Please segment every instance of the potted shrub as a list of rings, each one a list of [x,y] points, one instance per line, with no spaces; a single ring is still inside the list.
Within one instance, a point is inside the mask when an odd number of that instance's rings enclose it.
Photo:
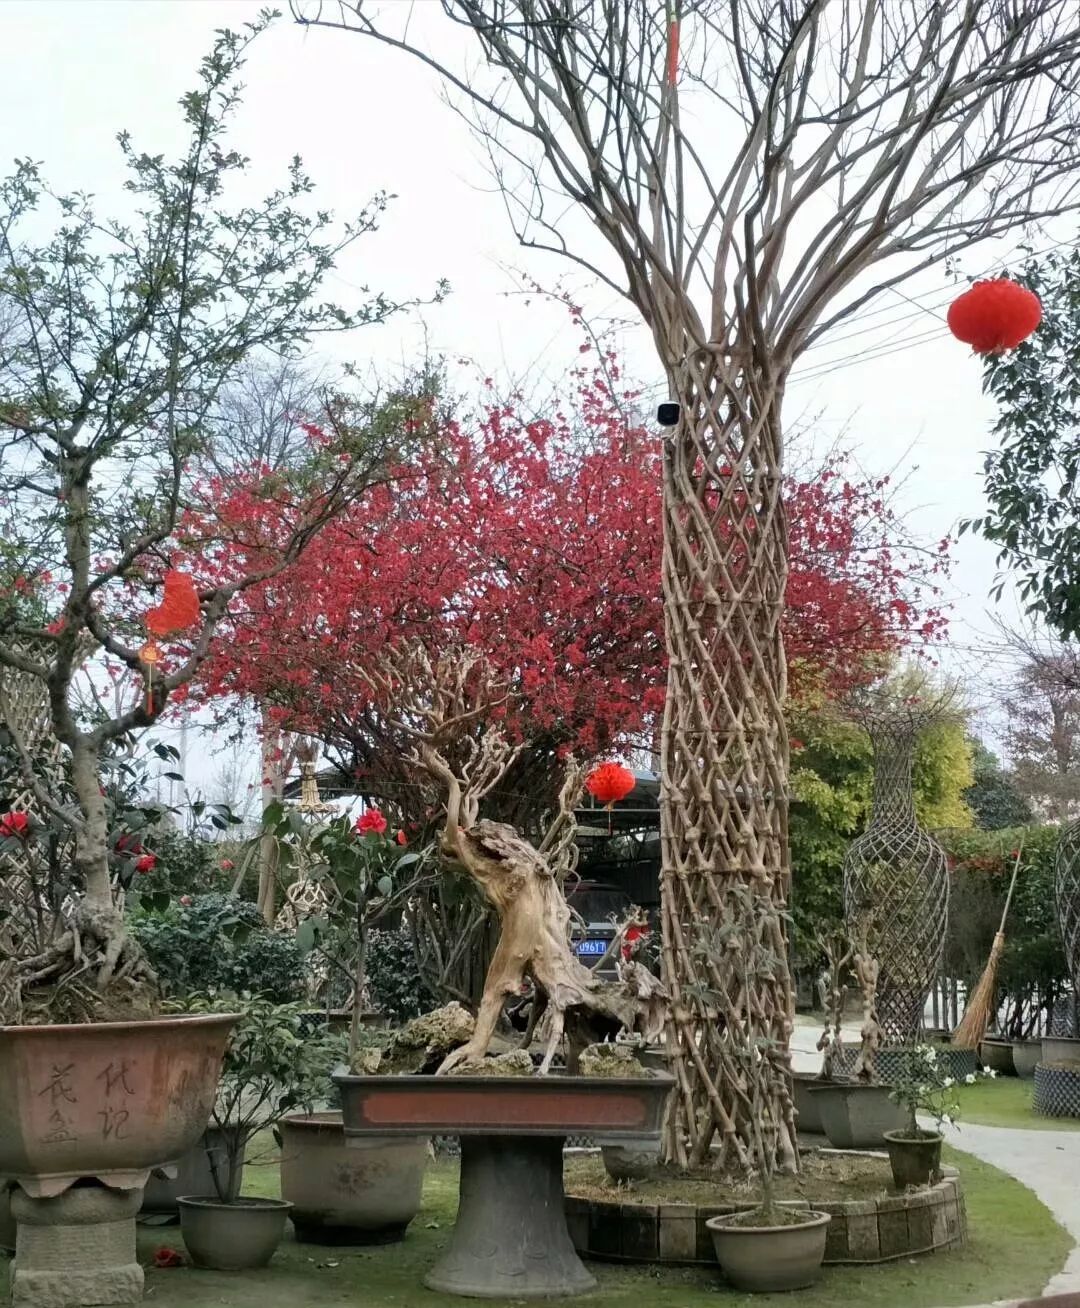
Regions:
[[[939,1176],[942,1140],[941,1125],[955,1120],[959,1108],[953,1092],[954,1081],[946,1072],[944,1064],[932,1046],[921,1044],[906,1052],[891,1092],[892,1100],[904,1110],[907,1119],[903,1128],[886,1132],[884,1137],[894,1181],[899,1191],[914,1186],[923,1186]],[[925,1130],[918,1125],[918,1113],[933,1117],[937,1130]]]
[[[811,1090],[819,1111],[822,1126],[832,1147],[845,1149],[880,1148],[886,1131],[904,1126],[903,1112],[889,1098],[891,1086],[878,1082],[875,1058],[881,1042],[881,1031],[876,1010],[876,996],[879,968],[877,960],[871,957],[862,932],[859,946],[851,955],[862,998],[863,1020],[860,1032],[860,1048],[851,1080],[819,1081]],[[834,1011],[834,1025],[839,1026],[839,1009]]]
[[[197,1266],[233,1272],[267,1265],[282,1237],[291,1204],[287,1201],[241,1195],[242,1162],[247,1145],[258,1132],[275,1127],[286,1113],[299,1106],[311,1107],[329,1092],[329,1075],[344,1053],[344,1039],[326,1030],[304,1036],[302,1026],[304,1005],[280,1006],[260,997],[236,1001],[243,1013],[227,1044],[221,1077],[211,1119],[224,1156],[208,1152],[208,1166],[214,1193],[178,1196],[182,1235],[191,1259]],[[195,1001],[196,1011],[213,1010],[219,1001]]]
[[[727,1280],[738,1290],[761,1292],[787,1291],[808,1286],[820,1277],[830,1214],[785,1207],[774,1199],[774,1184],[779,1126],[770,1113],[773,1060],[784,1056],[774,1043],[749,1034],[742,1022],[732,1028],[732,1069],[752,1104],[753,1142],[753,1168],[759,1184],[759,1204],[752,1210],[714,1217],[707,1221],[718,1263]],[[719,925],[699,934],[705,954],[721,953],[738,978],[740,994],[752,996],[764,975],[771,975],[777,961],[755,927],[761,912],[757,891],[748,886],[732,885],[727,890],[728,905]]]
[[[353,826],[341,816],[309,828],[300,828],[273,806],[264,821],[265,830],[282,845],[304,844],[302,862],[306,876],[320,884],[322,911],[298,923],[297,938],[300,949],[318,957],[349,998],[348,1066],[357,1070],[377,1062],[379,1048],[389,1038],[365,1026],[370,934],[379,922],[392,922],[424,876],[429,862],[424,854],[410,850],[402,830],[393,831],[382,811],[370,807]],[[341,1111],[335,1110],[290,1115],[281,1122],[281,1194],[292,1206],[292,1218],[299,1240],[323,1244],[386,1243],[401,1239],[420,1207],[429,1146],[426,1136],[346,1139]]]

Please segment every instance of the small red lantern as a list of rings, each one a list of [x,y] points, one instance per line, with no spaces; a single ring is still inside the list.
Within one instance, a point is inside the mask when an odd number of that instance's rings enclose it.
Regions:
[[[174,568],[165,572],[163,602],[148,611],[145,618],[146,628],[155,635],[162,636],[188,628],[199,620],[200,612],[198,595],[192,577]]]
[[[1042,319],[1042,307],[1038,295],[1006,277],[976,282],[952,303],[947,314],[947,326],[957,339],[972,346],[975,352],[983,355],[1002,353],[1019,345],[1035,331]]]
[[[634,775],[629,769],[619,763],[607,762],[598,765],[590,772],[585,782],[586,788],[597,801],[609,808],[629,795],[634,788],[636,783]]]

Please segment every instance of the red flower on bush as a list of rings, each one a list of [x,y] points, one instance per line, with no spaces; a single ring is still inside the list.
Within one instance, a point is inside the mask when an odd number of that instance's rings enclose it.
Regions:
[[[141,874],[145,874],[154,870],[157,860],[156,855],[149,853],[141,856],[135,863],[135,871]]]
[[[193,901],[192,896],[186,894],[179,897],[179,902],[181,906],[187,907],[192,905]]]
[[[234,869],[235,864],[231,859],[225,858],[220,861],[219,867],[224,871],[230,871]]]
[[[153,1258],[153,1264],[155,1268],[164,1269],[182,1266],[184,1262],[183,1256],[176,1250],[167,1246],[161,1246],[155,1252]]]
[[[360,817],[355,825],[356,832],[361,835],[375,834],[382,835],[387,829],[387,820],[380,810],[374,808],[367,811]]]
[[[399,829],[395,837],[396,843],[400,846],[404,846],[408,844],[408,839],[404,831]]]
[[[134,855],[141,855],[144,851],[140,841],[134,834],[122,834],[117,839],[114,847],[117,854]]]
[[[0,816],[0,837],[18,838],[25,839],[29,833],[29,819],[27,814],[23,812],[10,812]]]

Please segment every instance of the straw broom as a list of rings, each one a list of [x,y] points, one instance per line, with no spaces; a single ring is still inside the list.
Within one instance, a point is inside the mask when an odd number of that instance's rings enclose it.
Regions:
[[[999,928],[994,938],[988,959],[981,976],[966,1006],[964,1014],[953,1035],[951,1043],[955,1048],[976,1049],[984,1036],[991,1018],[995,1014],[996,980],[998,967],[1005,944],[1005,925],[1017,879],[1023,848],[1022,842],[1016,853],[1012,874]]]

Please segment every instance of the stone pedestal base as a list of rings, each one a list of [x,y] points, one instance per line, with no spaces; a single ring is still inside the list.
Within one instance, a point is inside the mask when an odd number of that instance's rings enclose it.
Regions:
[[[12,1308],[87,1308],[91,1306],[138,1303],[142,1298],[144,1274],[136,1259],[134,1219],[142,1201],[142,1190],[120,1191],[96,1185],[78,1185],[55,1198],[33,1199],[17,1188],[12,1195],[12,1214],[17,1222],[16,1256],[11,1269]]]
[[[507,1136],[463,1136],[458,1215],[447,1251],[425,1279],[427,1287],[460,1296],[517,1300],[565,1296],[587,1293],[597,1284],[582,1264],[569,1237],[564,1210],[562,1138]]]

